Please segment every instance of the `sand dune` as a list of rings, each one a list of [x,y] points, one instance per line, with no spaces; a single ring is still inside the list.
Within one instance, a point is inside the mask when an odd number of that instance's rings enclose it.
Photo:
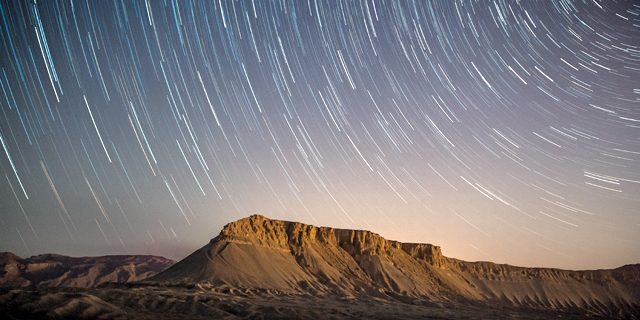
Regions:
[[[0,286],[27,286],[50,287],[93,287],[108,282],[131,282],[145,279],[158,273],[173,265],[175,261],[161,257],[140,255],[88,257],[77,258],[53,254],[45,254],[23,259],[10,252],[0,253]]]

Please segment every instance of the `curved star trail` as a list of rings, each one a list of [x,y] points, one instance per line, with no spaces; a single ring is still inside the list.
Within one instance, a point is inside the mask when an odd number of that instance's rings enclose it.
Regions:
[[[576,268],[614,267],[640,261],[640,30],[640,5],[631,1],[337,1],[5,1],[1,2],[0,60],[0,137],[2,142],[0,194],[1,204],[1,249],[25,256],[47,252],[75,255],[154,253],[180,259],[215,235],[224,224],[252,214],[335,227],[373,230],[393,240],[441,244],[446,255],[468,260],[489,260],[519,265]]]

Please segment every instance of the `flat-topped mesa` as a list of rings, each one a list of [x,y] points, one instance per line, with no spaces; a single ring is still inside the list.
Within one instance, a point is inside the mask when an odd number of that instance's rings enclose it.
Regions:
[[[227,224],[223,229],[218,237],[211,240],[247,243],[289,250],[293,247],[307,247],[317,244],[339,247],[346,251],[350,256],[361,255],[393,255],[394,249],[402,250],[414,258],[423,260],[434,266],[440,267],[442,260],[442,255],[440,247],[429,244],[403,243],[386,239],[375,233],[363,230],[338,229],[327,227],[318,227],[301,223],[277,220],[272,220],[260,215],[255,215]]]
[[[493,306],[508,306],[555,310],[567,310],[573,314],[579,310],[589,315],[640,319],[640,275],[639,265],[612,270],[586,271],[579,272],[554,269],[516,267],[485,262],[468,262],[442,256],[440,248],[429,244],[405,243],[388,240],[371,231],[338,229],[270,219],[256,215],[226,225],[216,238],[181,261],[145,282],[175,284],[189,284],[202,283],[225,290],[231,288],[278,292],[297,295],[308,294],[313,296],[336,295],[358,299],[367,296],[377,299],[399,299],[404,302],[419,303],[442,303],[446,305],[456,301],[467,303],[474,301]]]

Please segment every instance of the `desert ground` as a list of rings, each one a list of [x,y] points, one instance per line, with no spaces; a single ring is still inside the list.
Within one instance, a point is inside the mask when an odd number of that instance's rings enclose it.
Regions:
[[[217,288],[200,285],[190,286],[160,286],[133,284],[112,284],[99,288],[37,288],[0,289],[0,316],[4,319],[539,319],[560,318],[565,319],[604,318],[617,318],[585,312],[579,308],[575,310],[555,311],[537,308],[515,307],[501,303],[483,304],[471,301],[434,302],[427,300],[404,298],[377,298],[366,295],[359,296],[292,294],[269,290],[241,290],[229,288]],[[623,316],[619,318],[633,318]]]

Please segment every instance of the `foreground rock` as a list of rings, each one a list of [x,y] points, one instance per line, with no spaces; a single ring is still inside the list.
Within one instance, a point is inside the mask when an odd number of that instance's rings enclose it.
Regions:
[[[384,239],[380,235],[367,231],[338,229],[306,225],[302,223],[272,220],[256,215],[227,225],[211,242],[165,271],[147,280],[148,283],[175,284],[204,283],[215,287],[226,286],[239,289],[261,289],[292,294],[304,294],[315,296],[339,295],[346,297],[359,297],[364,296],[415,303],[416,301],[433,303],[466,302],[564,312],[613,317],[640,317],[640,265],[631,265],[612,270],[573,271],[545,268],[527,268],[483,262],[467,262],[442,256],[440,248],[429,244],[402,243]]]
[[[16,287],[94,287],[107,282],[117,282],[122,283],[142,280],[155,275],[173,265],[175,261],[161,257],[140,255],[118,256],[85,257],[77,258],[53,254],[45,254],[23,259],[9,252],[0,253],[0,288],[9,286]]]

